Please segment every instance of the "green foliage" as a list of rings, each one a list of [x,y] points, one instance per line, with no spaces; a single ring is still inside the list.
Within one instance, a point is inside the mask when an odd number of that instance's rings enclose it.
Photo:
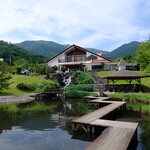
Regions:
[[[35,71],[37,73],[39,73],[43,75],[47,75],[49,73],[55,73],[55,70],[47,65],[48,64],[38,64],[37,66],[36,64]]]
[[[127,44],[124,44],[111,52],[109,54],[107,57],[112,58],[121,58],[126,55],[129,54],[133,56],[135,56],[136,52],[136,50],[137,50],[140,43],[136,41],[134,41]]]
[[[12,70],[11,66],[10,66],[5,62],[1,62],[0,60],[0,71],[5,72],[11,72]]]
[[[45,41],[39,40],[41,41],[25,41],[21,43],[17,44],[16,45],[27,50],[35,53],[46,57],[49,58],[53,57],[54,56],[64,50],[70,46],[68,45],[61,45],[57,43],[50,41]]]
[[[8,88],[10,84],[9,81],[11,78],[11,76],[9,75],[5,75],[7,74],[0,73],[0,92],[5,89],[9,89]]]
[[[74,90],[68,90],[70,91],[65,91],[63,94],[64,97],[69,98],[81,98],[85,96],[98,96],[98,94],[93,92],[82,91]]]
[[[94,82],[92,76],[87,72],[80,71],[80,74],[76,82],[78,84],[93,84]]]
[[[135,58],[130,54],[128,54],[124,56],[123,59],[127,62],[129,63],[136,62]]]
[[[28,91],[34,91],[35,89],[35,87],[30,84],[23,83],[19,83],[18,85],[17,83],[17,88],[21,90]]]
[[[47,90],[59,88],[60,86],[58,82],[54,80],[42,80],[44,81],[40,81],[34,84],[34,86],[36,90],[37,93],[41,93]]]
[[[87,91],[91,91],[92,93],[94,86],[93,84],[80,84],[78,85],[70,85],[68,88],[68,90],[74,90]]]
[[[61,71],[64,72],[65,72],[67,68],[65,66],[61,66]]]
[[[109,94],[109,97],[114,98],[123,99],[127,99],[132,101],[141,100],[146,101],[150,101],[150,93],[115,93],[113,94]]]
[[[42,56],[38,55],[23,49],[13,44],[2,41],[0,41],[0,57],[4,59],[4,62],[6,62],[11,65],[13,65],[15,61],[19,59],[23,59],[27,60],[28,63],[34,63],[34,64],[38,62],[39,63],[44,63],[46,60],[46,58]]]
[[[136,57],[137,61],[141,63],[141,69],[143,70],[147,69],[147,66],[149,69],[150,59],[150,40],[149,40],[145,42],[143,42],[140,44],[136,54]]]

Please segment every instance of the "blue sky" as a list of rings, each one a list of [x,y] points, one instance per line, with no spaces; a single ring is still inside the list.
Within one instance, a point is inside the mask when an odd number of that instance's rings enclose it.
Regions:
[[[132,41],[144,41],[149,38],[150,30],[150,0],[0,0],[0,40],[2,40],[14,43],[19,42],[26,40],[41,40],[54,41],[58,43],[65,44],[76,44],[83,47],[89,47],[104,50],[110,51],[120,46],[125,43],[128,43]]]

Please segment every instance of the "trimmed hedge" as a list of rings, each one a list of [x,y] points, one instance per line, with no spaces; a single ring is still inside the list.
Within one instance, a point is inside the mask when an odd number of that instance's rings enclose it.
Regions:
[[[75,90],[88,91],[92,92],[94,87],[94,85],[92,84],[81,84],[77,85],[70,85],[68,88],[68,90]]]
[[[63,94],[64,97],[69,98],[81,98],[85,96],[98,96],[98,94],[93,92],[82,91],[76,90],[68,90],[70,91],[65,91]]]

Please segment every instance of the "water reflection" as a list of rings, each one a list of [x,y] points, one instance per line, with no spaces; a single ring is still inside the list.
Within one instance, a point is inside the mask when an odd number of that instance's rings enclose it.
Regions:
[[[145,150],[149,150],[150,148],[150,117],[144,116],[143,115],[143,120],[141,121],[139,125],[140,127],[140,132],[139,136],[140,140],[140,147]]]
[[[32,150],[63,150],[82,150],[96,137],[92,137],[86,133],[73,133],[71,126],[71,120],[75,117],[80,116],[90,111],[89,107],[81,100],[73,100],[67,99],[69,100],[55,100],[48,102],[35,102],[23,104],[0,105],[0,143],[1,147],[0,149],[5,150],[27,150],[25,149]],[[132,121],[139,122],[139,129],[138,127],[139,139],[140,141],[137,150],[150,150],[150,119],[149,114],[144,115],[140,113],[132,111],[128,111],[120,116],[120,120],[128,121]]]
[[[81,100],[75,100],[72,104],[70,100],[62,101],[58,100],[60,101],[56,101],[44,103],[34,103],[36,102],[24,104],[0,105],[0,144],[2,150],[26,150],[24,149],[32,150],[36,149],[37,150],[57,150],[61,149],[68,150],[72,149],[73,150],[81,150],[85,148],[89,143],[90,139],[87,138],[87,136],[82,136],[82,140],[77,139],[72,132],[70,120],[76,115],[80,115],[88,111],[88,107],[81,102]]]

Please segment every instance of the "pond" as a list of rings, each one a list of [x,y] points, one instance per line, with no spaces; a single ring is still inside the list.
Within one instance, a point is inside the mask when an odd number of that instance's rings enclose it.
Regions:
[[[0,140],[1,150],[42,150],[82,150],[89,145],[94,138],[89,135],[85,133],[79,134],[74,134],[71,128],[71,120],[75,117],[80,116],[90,111],[87,105],[80,100],[54,100],[50,102],[34,102],[30,103],[20,104],[0,105]],[[130,111],[125,112],[119,119],[131,121],[140,122],[139,129],[138,127],[139,139],[140,141],[137,150],[146,150],[150,149],[150,119],[149,114],[141,114],[136,112]]]

